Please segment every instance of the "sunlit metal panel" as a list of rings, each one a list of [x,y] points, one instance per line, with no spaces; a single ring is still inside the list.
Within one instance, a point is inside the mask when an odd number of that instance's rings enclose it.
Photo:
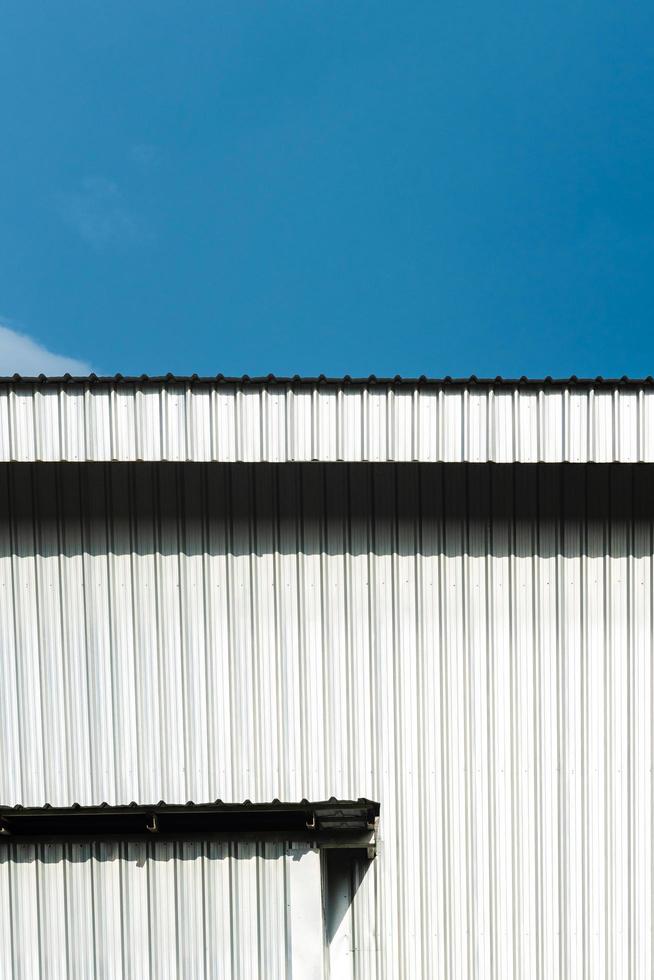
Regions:
[[[0,918],[0,967],[3,980],[54,980],[120,978],[139,980],[227,978],[231,980],[287,980],[292,977],[323,980],[322,927],[319,856],[316,850],[279,843],[161,842],[112,842],[0,845],[0,894],[5,912]]]
[[[132,379],[128,381],[78,379],[70,382],[0,381],[0,461],[5,461],[334,462],[654,462],[654,386],[649,380],[628,382],[512,382],[330,381],[263,380],[251,382],[180,379]]]
[[[333,465],[249,466],[175,464],[15,465],[0,467],[0,741],[0,801],[27,804],[146,800],[369,798],[382,803],[378,858],[350,872],[346,920],[333,925],[341,959],[366,978],[502,976],[649,976],[652,969],[652,834],[654,478],[648,466]],[[177,880],[174,864],[155,868],[150,901],[159,902],[149,954],[162,971],[170,942],[196,949],[195,920],[180,923],[162,897],[173,890],[180,910],[197,908],[196,887]],[[85,863],[69,860],[66,922],[85,957],[99,928]],[[26,888],[2,899],[3,908],[18,902],[14,918],[0,917],[0,929],[28,937],[34,909],[42,899],[41,878],[26,869]],[[246,931],[279,929],[279,910],[251,919],[242,901],[263,886],[254,869],[239,888],[234,913]],[[59,931],[62,913],[53,907],[38,928]],[[111,911],[121,900],[122,877],[103,900]],[[114,932],[102,939],[109,949],[122,949]],[[563,417],[541,406],[556,428]]]

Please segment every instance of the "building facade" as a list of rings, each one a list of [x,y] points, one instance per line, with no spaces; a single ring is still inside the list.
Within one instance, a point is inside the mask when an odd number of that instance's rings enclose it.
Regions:
[[[652,973],[654,681],[654,384],[649,381],[465,381],[92,378],[0,381],[0,805],[0,941],[0,977],[86,977],[380,980],[400,978],[645,977]],[[208,804],[217,799],[243,805],[242,826],[166,834],[158,805]],[[249,825],[246,804],[303,803],[308,819],[299,830]],[[132,804],[145,811],[143,831],[94,830],[83,808]],[[63,812],[61,827],[25,832],[44,804]],[[380,804],[356,840],[347,804]],[[316,824],[320,801],[343,801],[330,832]],[[87,823],[71,831],[74,804]]]

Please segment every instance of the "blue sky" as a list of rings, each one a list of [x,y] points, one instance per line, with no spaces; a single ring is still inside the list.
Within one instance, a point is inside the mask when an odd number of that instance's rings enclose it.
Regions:
[[[0,40],[0,108],[4,141],[0,169],[0,373],[95,369],[99,373],[468,374],[654,374],[654,58],[654,5],[639,0],[535,3],[342,2],[173,2],[70,0],[56,7],[24,0],[5,5]]]

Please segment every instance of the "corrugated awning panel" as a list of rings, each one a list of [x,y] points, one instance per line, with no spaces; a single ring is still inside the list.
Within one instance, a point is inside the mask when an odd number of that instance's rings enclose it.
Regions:
[[[205,804],[188,803],[184,805],[159,803],[149,805],[133,803],[122,806],[111,805],[58,807],[0,807],[0,838],[9,841],[35,839],[107,838],[146,839],[155,836],[166,838],[206,838],[224,836],[233,839],[248,839],[259,836],[263,839],[307,839],[320,843],[332,842],[342,846],[368,846],[380,809],[379,804],[370,800],[344,801],[334,799],[313,802],[306,799],[296,803],[274,801],[267,803],[225,803],[220,800]]]

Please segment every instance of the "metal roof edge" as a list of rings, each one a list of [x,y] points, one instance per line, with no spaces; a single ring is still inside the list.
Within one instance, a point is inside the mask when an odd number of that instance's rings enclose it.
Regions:
[[[326,808],[337,807],[350,809],[373,808],[378,815],[380,807],[379,803],[364,797],[348,800],[331,797],[325,800],[311,800],[304,798],[298,801],[285,801],[275,798],[270,801],[254,802],[248,799],[238,802],[226,802],[221,799],[205,802],[197,802],[190,800],[185,803],[173,803],[162,800],[155,802],[141,802],[133,801],[121,804],[111,804],[105,801],[95,804],[82,804],[75,802],[69,805],[56,806],[46,802],[42,805],[0,804],[0,818],[22,814],[41,814],[45,815],[99,813],[129,813],[137,811],[167,810],[173,812],[190,812],[200,810],[219,812],[289,811],[311,808]]]
[[[433,387],[437,388],[478,386],[488,388],[502,387],[514,389],[525,388],[568,388],[572,387],[593,388],[602,387],[607,388],[654,386],[654,377],[633,378],[626,376],[611,378],[601,376],[583,377],[578,376],[531,378],[524,376],[516,378],[498,376],[494,377],[481,377],[474,375],[466,377],[430,377],[378,376],[374,375],[355,377],[347,375],[341,377],[315,376],[278,376],[271,374],[263,376],[229,376],[218,374],[214,376],[176,375],[170,373],[163,375],[105,375],[72,376],[68,374],[61,376],[22,376],[18,374],[0,377],[0,385],[5,387],[49,385],[102,386],[122,385],[141,386],[164,386],[170,384],[184,384],[192,386],[214,386],[218,385],[263,387],[273,385],[296,387],[310,386],[343,387],[351,386],[364,387],[377,385],[387,387]]]
[[[0,841],[13,842],[90,840],[211,839],[234,840],[303,840],[321,847],[364,848],[373,857],[377,822],[380,804],[364,798],[354,801],[332,799],[324,801],[314,801],[253,803],[247,800],[242,803],[230,804],[219,801],[199,805],[191,801],[185,804],[137,804],[81,806],[0,806]]]

